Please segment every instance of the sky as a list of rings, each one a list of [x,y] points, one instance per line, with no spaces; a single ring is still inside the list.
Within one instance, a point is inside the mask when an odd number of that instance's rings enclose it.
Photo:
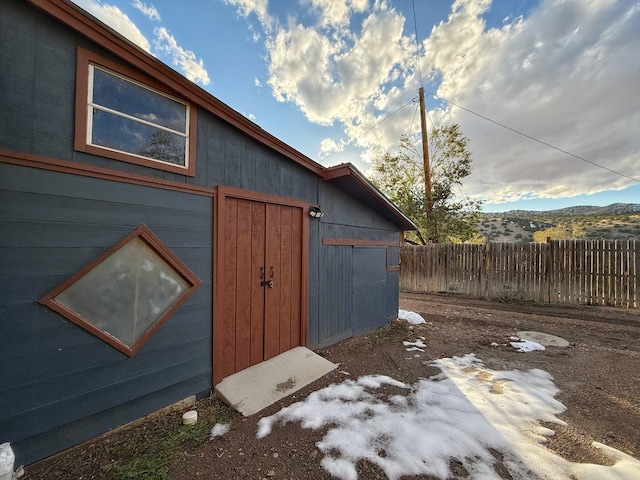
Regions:
[[[257,438],[264,438],[284,423],[297,423],[303,429],[323,430],[322,438],[316,445],[323,456],[321,464],[325,471],[342,480],[356,480],[358,463],[364,460],[378,466],[390,480],[412,475],[430,475],[444,480],[456,475],[449,469],[453,458],[463,465],[471,480],[500,479],[494,468],[496,450],[501,453],[505,468],[513,479],[547,478],[558,480],[603,478],[625,480],[640,477],[640,461],[613,448],[596,442],[594,446],[610,456],[615,464],[607,466],[569,462],[545,446],[546,438],[554,434],[552,426],[566,424],[556,416],[568,409],[554,397],[559,391],[550,374],[540,369],[503,371],[490,370],[474,354],[431,361],[423,360],[421,353],[428,350],[424,336],[402,342],[407,361],[439,368],[441,373],[423,378],[411,386],[385,375],[369,375],[343,381],[313,392],[304,399],[258,421]],[[546,348],[535,342],[512,337],[511,347],[524,354]],[[413,324],[426,323],[418,313],[400,310],[399,317]],[[212,428],[212,441],[229,431],[228,425],[220,424]]]
[[[632,0],[185,0],[74,0],[77,4],[270,133],[324,166],[350,162],[367,175],[373,159],[385,152],[396,152],[400,135],[407,134],[420,141],[419,87],[425,88],[427,129],[458,123],[473,157],[472,172],[456,194],[484,200],[484,211],[519,209],[542,210],[578,205],[608,205],[615,202],[640,203],[640,3]]]

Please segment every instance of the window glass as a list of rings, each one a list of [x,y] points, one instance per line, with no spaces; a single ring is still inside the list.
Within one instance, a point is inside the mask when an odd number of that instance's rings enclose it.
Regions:
[[[96,66],[89,65],[88,118],[88,144],[181,167],[188,167],[188,105]]]
[[[56,296],[55,301],[80,317],[90,324],[116,338],[128,347],[133,347],[144,335],[190,287],[189,283],[139,237],[135,237]]]
[[[93,66],[93,96],[92,101],[94,105],[108,108],[142,120],[186,134],[186,105],[149,89]]]
[[[93,144],[165,162],[178,165],[185,165],[185,157],[186,137],[117,115],[96,109],[93,113],[91,130]]]

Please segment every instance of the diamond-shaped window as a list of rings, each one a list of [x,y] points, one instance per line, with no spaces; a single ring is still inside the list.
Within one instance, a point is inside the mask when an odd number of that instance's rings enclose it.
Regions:
[[[41,298],[38,302],[49,307],[129,356],[133,356],[144,344],[193,292],[202,282],[143,224],[132,233],[69,279]]]

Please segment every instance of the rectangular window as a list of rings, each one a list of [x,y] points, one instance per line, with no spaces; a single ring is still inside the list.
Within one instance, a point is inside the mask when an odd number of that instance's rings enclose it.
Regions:
[[[76,111],[76,132],[75,149],[82,151],[150,167],[193,176],[195,172],[195,109],[188,103],[160,90],[154,82],[127,68],[98,57],[90,52],[78,49],[78,87]]]

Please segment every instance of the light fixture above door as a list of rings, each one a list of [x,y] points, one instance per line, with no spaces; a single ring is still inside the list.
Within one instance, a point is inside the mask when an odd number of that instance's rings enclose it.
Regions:
[[[320,218],[324,216],[324,212],[322,212],[320,208],[316,206],[310,206],[309,209],[309,215],[312,217],[316,218]]]

